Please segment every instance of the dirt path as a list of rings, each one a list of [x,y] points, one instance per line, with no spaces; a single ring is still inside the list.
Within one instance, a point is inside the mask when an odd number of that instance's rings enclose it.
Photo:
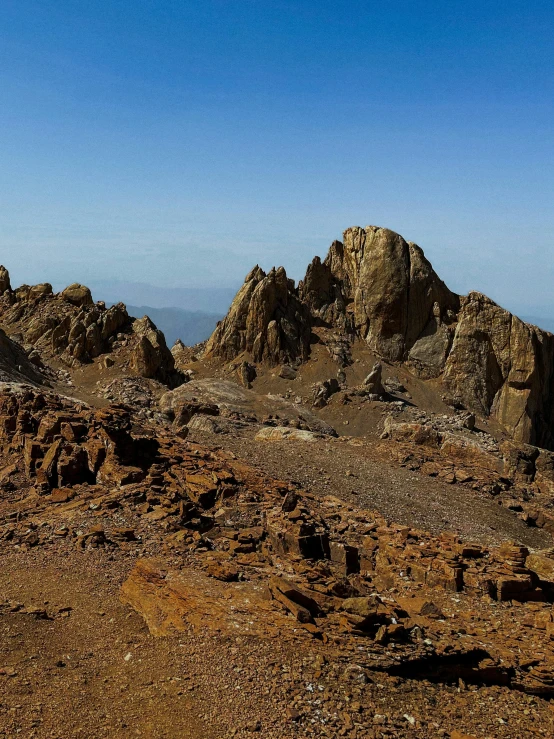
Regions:
[[[77,574],[74,562],[56,561],[34,568],[28,557],[10,557],[9,564],[4,557],[0,585],[4,598],[33,608],[44,608],[54,619],[50,620],[23,613],[4,613],[0,618],[0,663],[9,676],[3,678],[0,730],[4,736],[45,737],[86,737],[133,736],[193,739],[217,737],[214,727],[201,719],[202,710],[188,685],[184,668],[168,641],[155,642],[148,633],[141,618],[120,604],[118,597],[120,569],[104,561],[97,570],[90,564]],[[72,608],[65,615],[57,613],[63,608]]]
[[[396,522],[436,533],[449,529],[460,533],[464,538],[477,540],[485,544],[496,544],[508,539],[520,542],[531,548],[543,548],[552,546],[552,537],[545,531],[527,526],[512,512],[501,506],[489,495],[457,485],[450,485],[416,472],[400,467],[395,463],[389,463],[368,444],[356,446],[334,441],[320,441],[312,443],[289,441],[256,441],[253,431],[247,430],[244,435],[191,433],[188,439],[202,443],[217,445],[231,451],[270,476],[295,481],[315,493],[336,495],[358,506],[377,511]]]

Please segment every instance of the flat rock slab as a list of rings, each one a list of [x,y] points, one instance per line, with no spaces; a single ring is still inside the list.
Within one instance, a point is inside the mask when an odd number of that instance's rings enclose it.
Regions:
[[[300,420],[318,433],[336,436],[335,430],[304,406],[295,404],[278,395],[262,395],[228,380],[200,379],[186,383],[173,390],[164,394],[160,400],[160,408],[162,412],[178,414],[180,408],[184,404],[192,401],[212,404],[218,407],[221,413],[234,413],[249,417],[256,417],[260,418],[269,414],[277,414],[281,417],[292,421]]]
[[[322,435],[309,431],[286,427],[279,426],[277,427],[266,427],[262,429],[256,434],[255,439],[265,441],[277,441],[286,440],[308,442],[315,442],[323,438]]]
[[[301,631],[297,622],[277,610],[266,585],[250,582],[222,582],[197,571],[173,571],[165,569],[161,561],[153,559],[140,559],[123,585],[120,599],[143,616],[151,633],[155,636],[168,636],[178,631],[201,630],[231,634],[275,638],[288,631]],[[306,638],[311,638],[306,631]]]

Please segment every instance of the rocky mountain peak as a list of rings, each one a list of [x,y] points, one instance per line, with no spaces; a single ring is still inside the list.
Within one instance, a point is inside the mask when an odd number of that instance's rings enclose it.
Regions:
[[[100,356],[107,367],[117,363],[144,377],[153,378],[173,386],[182,381],[175,369],[173,356],[166,345],[164,336],[147,317],[139,320],[130,317],[123,302],[107,308],[103,301],[95,302],[88,287],[74,282],[59,293],[54,293],[51,284],[43,283],[33,286],[23,285],[12,291],[8,271],[0,266],[0,325],[8,335],[1,341],[7,361],[5,374],[15,380],[23,373],[30,381],[39,382],[39,372],[53,360],[69,368],[78,368],[92,363]],[[18,373],[7,371],[17,356],[22,355],[34,368],[32,373],[21,357],[18,361]]]
[[[420,247],[391,230],[375,226],[346,228],[342,242],[334,240],[324,261],[315,256],[297,288],[281,267],[266,274],[257,265],[248,275],[224,320],[219,323],[207,345],[206,356],[275,364],[299,364],[309,360],[311,343],[322,340],[313,329],[328,329],[342,344],[363,341],[382,361],[400,363],[422,379],[438,379],[446,397],[453,405],[496,417],[517,440],[554,448],[554,337],[518,319],[486,297],[473,291],[463,298],[454,293],[441,281]],[[348,352],[332,353],[344,362]]]
[[[226,318],[215,331],[208,345],[209,353],[231,359],[244,352],[250,353],[255,361],[268,361],[275,364],[283,360],[284,353],[289,361],[305,361],[308,344],[297,339],[306,333],[305,321],[312,325],[323,322],[367,343],[381,356],[391,361],[402,361],[435,316],[454,315],[459,309],[459,297],[451,292],[438,277],[420,248],[389,229],[368,226],[350,228],[344,231],[342,242],[333,242],[324,261],[316,256],[308,267],[305,277],[296,288],[282,267],[270,271],[267,275],[257,266],[249,273]],[[273,336],[279,336],[273,321],[284,335],[274,347]]]
[[[243,285],[237,294],[225,319],[218,324],[207,345],[206,354],[230,360],[245,352],[256,362],[266,361],[271,364],[304,361],[308,360],[311,323],[308,307],[299,299],[293,281],[288,279],[284,267],[274,268],[267,274],[257,265],[247,276]]]
[[[327,271],[329,283],[334,286],[335,312],[340,314],[340,304],[351,314],[351,321],[339,320],[340,327],[353,326],[355,336],[364,340],[382,357],[391,361],[401,361],[433,317],[433,307],[437,304],[441,314],[459,309],[459,298],[449,291],[436,274],[418,246],[407,242],[399,235],[390,230],[374,226],[348,228],[343,235],[343,242],[334,242],[322,266]],[[330,305],[324,303],[316,308],[320,316],[336,324],[329,312]],[[304,289],[313,294],[318,292],[313,283],[313,269],[307,274]],[[340,292],[339,304],[335,301]]]

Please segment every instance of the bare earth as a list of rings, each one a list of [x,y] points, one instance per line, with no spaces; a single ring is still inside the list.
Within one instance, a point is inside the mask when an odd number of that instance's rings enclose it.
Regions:
[[[454,730],[476,731],[475,736],[500,738],[553,736],[554,716],[548,701],[497,687],[464,687],[375,675],[367,685],[360,686],[338,679],[318,663],[318,647],[298,653],[284,649],[276,640],[231,639],[211,634],[187,634],[161,639],[150,636],[142,618],[119,602],[118,589],[133,563],[127,558],[87,550],[75,562],[53,554],[47,565],[33,551],[3,557],[0,579],[4,599],[47,610],[54,620],[3,611],[0,619],[1,635],[2,693],[0,723],[1,735],[44,738],[145,737],[161,739],[265,736],[280,739],[291,736],[370,736],[365,729],[358,733],[343,716],[356,716],[356,705],[362,698],[364,713],[371,713],[380,736],[414,738],[424,736],[451,737]],[[335,708],[342,720],[325,730],[318,721],[310,731],[310,722],[298,732],[290,717],[295,711],[316,716],[322,703]],[[425,733],[412,729],[406,715],[425,725]],[[56,615],[60,609],[71,607],[70,616]]]
[[[512,539],[517,540],[532,548],[549,547],[553,541],[551,535],[542,530],[525,526],[512,512],[501,506],[489,495],[447,484],[388,462],[384,451],[374,443],[352,444],[333,440],[302,444],[288,441],[263,442],[255,440],[250,430],[240,434],[211,434],[191,432],[190,439],[229,450],[267,474],[281,479],[292,480],[316,494],[334,494],[359,507],[378,511],[393,521],[437,533],[446,529],[457,532],[465,538],[489,544]]]

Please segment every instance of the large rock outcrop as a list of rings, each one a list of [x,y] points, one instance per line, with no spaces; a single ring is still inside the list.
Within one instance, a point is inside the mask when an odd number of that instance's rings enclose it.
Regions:
[[[159,379],[172,387],[181,383],[176,379],[175,360],[173,355],[166,345],[165,337],[162,331],[158,329],[147,315],[142,318],[135,320],[132,325],[133,331],[138,340],[133,349],[131,363],[132,368],[142,377]]]
[[[309,310],[301,301],[296,293],[293,281],[288,279],[284,268],[273,269],[267,274],[257,265],[247,276],[243,285],[236,296],[226,317],[218,324],[207,345],[206,354],[221,357],[228,360],[247,352],[255,362],[266,361],[274,364],[308,360],[311,325]]]
[[[392,361],[403,360],[430,322],[456,311],[459,305],[458,297],[449,291],[436,274],[418,246],[407,242],[399,235],[387,229],[370,226],[364,229],[356,227],[345,230],[343,243],[337,241],[333,243],[323,264],[315,260],[308,269],[306,277],[299,287],[300,296],[310,306],[312,313],[341,327],[348,328],[365,341],[381,356]]]
[[[35,366],[21,347],[16,343],[10,340],[8,336],[0,328],[0,382],[10,382],[37,385],[47,384],[46,379],[41,372],[39,367]]]
[[[108,307],[102,302],[95,303],[88,287],[75,283],[56,295],[48,282],[32,286],[24,285],[12,291],[8,271],[0,266],[0,326],[22,349],[18,349],[22,355],[32,357],[37,365],[55,359],[70,367],[77,367],[105,354],[110,354],[138,375],[157,379],[172,386],[179,385],[181,377],[175,369],[174,358],[167,346],[163,335],[147,317],[139,320],[129,316],[123,302]]]
[[[554,336],[523,322],[484,296],[476,293],[461,297],[451,292],[436,274],[420,247],[388,229],[369,226],[348,228],[344,233],[342,242],[334,241],[324,262],[317,256],[308,267],[305,278],[295,287],[282,267],[265,274],[258,266],[248,275],[227,316],[217,327],[207,345],[206,355],[229,360],[239,358],[272,364],[305,362],[309,356],[312,328],[325,325],[347,342],[363,341],[385,361],[404,364],[423,379],[438,378],[451,402],[483,415],[491,414],[519,441],[554,449]]]
[[[510,431],[516,440],[533,444],[550,449],[554,449],[554,336],[522,321],[497,305],[484,295],[473,292],[462,300],[462,307],[459,313],[452,348],[445,362],[442,381],[453,402],[463,405],[485,415],[491,414]]]

